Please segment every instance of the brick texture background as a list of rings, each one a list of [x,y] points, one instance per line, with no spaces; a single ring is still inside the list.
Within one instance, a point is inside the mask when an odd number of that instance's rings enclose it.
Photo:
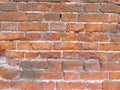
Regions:
[[[120,0],[0,0],[0,90],[120,90]]]

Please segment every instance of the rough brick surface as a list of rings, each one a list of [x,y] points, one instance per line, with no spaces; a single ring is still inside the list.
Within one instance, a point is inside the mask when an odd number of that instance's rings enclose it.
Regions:
[[[0,0],[0,90],[120,90],[120,0]]]

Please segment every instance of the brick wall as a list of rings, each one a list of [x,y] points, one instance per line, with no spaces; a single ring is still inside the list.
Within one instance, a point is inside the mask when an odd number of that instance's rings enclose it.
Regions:
[[[120,0],[0,0],[0,90],[120,90]]]

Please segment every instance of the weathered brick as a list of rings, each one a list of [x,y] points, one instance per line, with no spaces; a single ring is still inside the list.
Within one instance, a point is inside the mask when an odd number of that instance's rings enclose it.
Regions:
[[[110,4],[102,4],[101,7],[101,12],[108,13],[120,13],[120,7],[118,5]]]
[[[65,29],[65,24],[63,23],[50,23],[50,30],[53,31],[51,30],[56,31],[64,31]]]
[[[43,20],[43,14],[39,13],[28,13],[27,16],[27,21],[39,21]]]
[[[18,6],[18,10],[23,11],[32,11],[33,9],[33,3],[19,3]]]
[[[60,14],[56,13],[48,13],[50,14],[45,14],[44,17],[45,20],[50,21],[59,21],[60,19]]]
[[[87,12],[99,12],[100,8],[100,5],[98,4],[86,4],[84,7],[84,11]]]
[[[100,90],[102,89],[102,83],[88,83],[88,88],[92,90],[97,90],[95,89]]]
[[[83,65],[81,61],[71,61],[67,60],[69,61],[63,61],[63,70],[82,70],[83,69]]]
[[[76,72],[64,72],[64,79],[67,80],[78,80],[78,73]]]

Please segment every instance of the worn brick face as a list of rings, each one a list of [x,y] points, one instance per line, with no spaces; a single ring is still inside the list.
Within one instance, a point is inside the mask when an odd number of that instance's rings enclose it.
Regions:
[[[0,0],[0,90],[120,90],[120,28],[120,0]]]

